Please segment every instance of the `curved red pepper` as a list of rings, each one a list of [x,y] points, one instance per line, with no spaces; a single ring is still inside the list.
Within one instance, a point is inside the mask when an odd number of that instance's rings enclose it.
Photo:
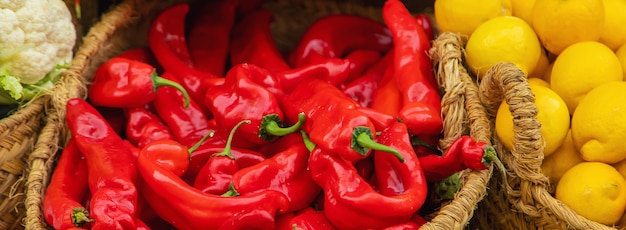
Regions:
[[[476,170],[483,170],[488,168],[493,158],[496,156],[495,149],[491,146],[484,142],[477,142],[469,136],[461,136],[455,140],[445,152],[443,156],[440,156],[432,154],[420,157],[419,158],[427,180],[430,182],[442,181],[457,172],[468,168]]]
[[[342,93],[339,89],[324,81],[316,79],[313,79],[302,83],[295,88],[291,94],[287,95],[283,108],[289,121],[297,121],[300,113],[306,114],[306,121],[301,127],[309,136],[313,143],[317,144],[324,150],[338,154],[343,158],[349,161],[354,161],[365,158],[369,155],[371,149],[375,149],[384,150],[394,154],[401,159],[397,151],[387,146],[381,145],[374,141],[375,127],[366,114],[358,110],[359,105],[354,101]]]
[[[350,76],[350,62],[347,60],[336,58],[330,58],[316,64],[307,65],[282,72],[275,75],[283,89],[283,92],[288,93],[292,92],[297,85],[311,79],[321,79],[337,87],[344,83],[346,79]]]
[[[258,222],[250,221],[245,224],[258,224],[262,226],[273,225],[273,218],[271,218],[272,223],[267,223],[267,219],[262,216],[274,216],[288,206],[286,198],[281,193],[274,191],[267,191],[248,196],[226,197],[203,193],[184,182],[180,177],[184,175],[189,165],[189,153],[187,148],[177,142],[169,140],[151,142],[140,151],[137,167],[142,176],[144,181],[141,192],[158,215],[178,229],[217,229],[222,226],[226,227],[233,224],[232,219],[242,218],[241,215],[254,220],[262,220]]]
[[[346,55],[345,59],[350,62],[350,75],[343,84],[346,85],[351,82],[363,75],[367,68],[376,63],[380,60],[382,56],[380,52],[373,50],[362,49],[358,50],[355,50]]]
[[[310,207],[308,207],[294,213],[286,214],[281,216],[277,218],[276,223],[276,230],[291,230],[295,229],[302,230],[334,230],[335,228],[329,221],[326,217],[323,211],[317,211]]]
[[[247,162],[238,162],[236,157],[232,154],[232,150],[231,146],[235,132],[241,125],[250,124],[250,120],[244,120],[237,124],[231,131],[225,145],[221,151],[213,153],[207,161],[197,173],[193,183],[193,186],[203,192],[219,195],[227,192],[229,188],[229,185],[233,176],[238,170],[251,166],[242,164]]]
[[[393,60],[393,49],[388,52],[377,62],[365,70],[365,73],[360,77],[351,82],[346,86],[342,90],[345,94],[352,98],[356,101],[363,107],[371,107],[373,103],[374,97],[378,89],[381,85],[381,81],[384,75],[388,68],[391,68],[390,64]]]
[[[397,117],[399,112],[403,106],[402,94],[395,81],[394,76],[395,70],[392,64],[385,71],[382,78],[379,83],[379,85],[374,93],[372,101],[370,108],[381,113],[386,114],[390,116]]]
[[[273,19],[272,12],[264,8],[260,8],[251,12],[243,17],[234,27],[231,35],[230,60],[232,65],[247,63],[253,64],[268,70],[272,73],[276,73],[288,70],[291,68],[284,59],[282,54],[278,49],[272,35],[270,25]]]
[[[383,18],[388,27],[391,32],[394,43],[395,56],[394,65],[395,72],[394,77],[400,90],[403,95],[403,107],[398,114],[399,119],[403,120],[407,125],[412,134],[418,135],[425,134],[431,134],[435,135],[441,133],[443,126],[443,122],[441,116],[441,100],[435,81],[430,60],[427,54],[430,47],[430,41],[423,29],[400,0],[387,0],[383,8]]]
[[[223,76],[227,65],[230,42],[230,37],[231,31],[235,23],[235,3],[228,1],[208,1],[199,3],[197,8],[191,9],[189,22],[191,22],[188,33],[187,42],[189,53],[194,66],[197,70],[210,73],[217,76]]]
[[[224,144],[205,144],[200,146],[195,150],[191,153],[189,165],[187,171],[183,177],[184,180],[188,182],[188,184],[193,184],[199,172],[207,163],[213,154],[224,150]],[[231,148],[231,153],[235,160],[237,164],[238,168],[243,168],[251,166],[263,161],[267,158],[263,155],[253,150],[238,148]],[[222,192],[218,194],[222,194]]]
[[[158,115],[167,126],[176,140],[187,146],[192,146],[195,144],[211,131],[208,118],[201,108],[197,104],[193,99],[192,99],[186,108],[182,103],[183,96],[180,92],[168,87],[164,87],[157,90],[157,95],[153,103],[155,109]],[[167,72],[162,75],[162,78],[173,80],[177,77]]]
[[[428,14],[422,13],[415,15],[416,22],[417,20],[418,25],[420,25],[426,34],[429,41],[434,39],[434,32],[431,20]]]
[[[140,107],[124,109],[124,115],[128,121],[125,130],[125,136],[132,144],[140,148],[151,142],[158,140],[170,139],[174,139],[169,127],[166,126],[158,115],[152,112],[148,104],[144,107]]]
[[[243,127],[235,135],[235,140],[233,146],[238,147],[249,148],[264,144],[276,139],[276,136],[283,136],[298,130],[304,121],[304,116],[300,116],[299,119],[295,120],[295,124],[289,127],[281,127],[284,123],[284,116],[278,101],[275,96],[264,87],[254,82],[250,79],[250,71],[247,71],[247,64],[241,64],[233,67],[227,74],[224,84],[210,88],[207,92],[205,101],[220,128],[229,131],[238,123],[243,120],[250,120],[252,124]]]
[[[181,3],[169,7],[161,11],[154,20],[151,25],[148,32],[148,43],[151,50],[164,70],[178,76],[179,82],[188,92],[192,99],[198,103],[198,105],[204,106],[204,97],[207,85],[211,78],[218,77],[212,74],[200,71],[194,68],[192,60],[188,50],[185,34],[185,20],[190,7],[187,3]]]
[[[321,190],[319,186],[312,180],[308,164],[309,150],[301,140],[299,143],[295,143],[268,159],[253,166],[241,169],[233,174],[231,192],[243,195],[249,194],[253,194],[268,190],[278,191],[284,194],[290,202],[287,212],[299,210],[308,206],[317,196]],[[301,136],[300,132],[289,135]]]
[[[157,76],[155,68],[147,63],[130,59],[119,57],[114,57],[109,59],[98,68],[94,75],[93,81],[88,90],[89,98],[91,103],[96,106],[102,106],[118,108],[130,108],[143,106],[156,98],[157,88],[165,86],[173,87],[180,91],[184,96],[185,106],[189,103],[189,97],[185,89],[176,82]]]
[[[321,60],[329,58],[342,58],[348,53],[353,50],[366,49],[382,52],[386,52],[392,47],[393,43],[389,30],[383,24],[369,18],[360,16],[343,14],[327,15],[320,18],[310,25],[303,35],[300,41],[289,55],[288,61],[292,67],[300,67],[310,64],[314,64]]]
[[[87,167],[85,159],[72,138],[71,139],[62,151],[43,198],[42,210],[45,219],[48,224],[55,229],[63,229],[78,228],[85,229],[84,226],[93,220],[89,218],[89,214],[85,207],[80,203],[88,191],[87,175]]]
[[[311,154],[309,165],[313,178],[322,188],[325,194],[324,209],[326,216],[337,229],[378,229],[405,222],[420,208],[424,200],[426,192],[426,185],[420,183],[415,179],[403,178],[414,182],[407,186],[407,190],[403,194],[392,196],[386,196],[376,192],[364,179],[360,177],[352,164],[336,155],[316,147]],[[399,167],[403,175],[410,175],[411,168],[401,163],[396,159],[391,159],[397,162],[392,165]],[[409,157],[407,152],[401,151],[405,157]]]
[[[90,207],[90,217],[94,219],[92,229],[136,229],[136,222],[138,201],[136,183],[138,179],[138,174],[136,168],[136,159],[132,151],[122,138],[116,134],[103,117],[87,102],[79,98],[72,98],[66,104],[66,121],[79,150],[84,154],[87,163],[88,175],[88,184],[91,192]]]
[[[157,73],[163,73],[162,68],[159,64],[149,47],[138,47],[136,48],[132,48],[127,50],[116,56],[117,57],[125,58],[142,62],[146,63],[156,68]]]

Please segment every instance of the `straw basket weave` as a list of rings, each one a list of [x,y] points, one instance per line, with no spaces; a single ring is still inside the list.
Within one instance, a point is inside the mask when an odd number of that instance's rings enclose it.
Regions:
[[[472,229],[612,229],[609,227],[589,220],[577,214],[550,194],[551,189],[549,179],[540,172],[543,158],[543,143],[540,131],[541,126],[537,118],[537,109],[534,104],[535,99],[530,89],[525,75],[513,63],[499,63],[491,68],[480,80],[476,97],[479,97],[489,119],[489,123],[492,141],[506,172],[502,172],[504,176],[495,173],[488,185],[488,192],[484,201],[479,203],[477,211],[469,226]],[[513,117],[514,131],[514,149],[505,149],[495,133],[495,116],[498,108],[502,101],[506,101],[510,106]],[[464,78],[470,78],[462,60],[466,40],[456,33],[442,33],[438,40],[444,40],[451,41],[444,55],[452,55],[457,59],[454,66],[455,71],[446,73],[460,75]]]
[[[30,161],[36,140],[45,122],[45,111],[50,102],[50,97],[46,95],[40,95],[25,104],[18,107],[8,116],[0,119],[0,229],[18,229],[22,228],[22,219],[25,215],[25,209],[24,205],[26,176],[29,174],[28,162]],[[86,3],[83,7],[83,16],[79,19],[74,17],[73,22],[75,26],[77,37],[77,45],[81,42],[80,37],[85,26],[89,26],[95,14],[94,4]],[[66,0],[65,3],[75,17],[73,1]]]
[[[54,169],[54,162],[63,144],[67,139],[67,128],[64,121],[66,101],[74,97],[86,97],[86,91],[97,67],[108,59],[129,48],[146,46],[147,29],[158,12],[178,1],[151,1],[131,0],[122,2],[113,9],[102,15],[101,20],[90,29],[75,57],[71,67],[51,94],[51,106],[47,111],[46,122],[36,144],[29,163],[32,169],[27,182],[26,204],[27,214],[24,223],[28,229],[47,229],[41,209],[43,194]],[[470,135],[480,141],[491,142],[491,132],[485,111],[478,97],[478,87],[468,76],[458,73],[460,53],[453,55],[449,52],[451,44],[445,41],[438,41],[432,50],[438,78],[443,94],[442,100],[445,131],[440,143],[441,150],[445,150],[453,140],[461,135]],[[362,15],[382,22],[382,4],[377,5],[365,4],[361,1],[330,1],[268,0],[265,6],[274,13],[275,19],[272,28],[275,40],[280,49],[285,50],[293,47],[308,25],[321,16],[340,13]],[[428,222],[422,229],[462,229],[467,226],[478,204],[486,194],[486,187],[491,175],[491,170],[475,171],[468,171],[461,172],[462,188],[456,194],[455,198],[440,205],[436,211],[427,215]]]

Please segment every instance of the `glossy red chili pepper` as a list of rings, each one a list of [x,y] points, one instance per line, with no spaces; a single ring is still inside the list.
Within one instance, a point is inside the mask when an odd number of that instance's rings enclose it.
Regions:
[[[85,229],[87,223],[94,221],[89,218],[89,213],[85,207],[80,203],[88,192],[87,173],[87,167],[85,159],[82,154],[78,149],[72,138],[62,151],[43,198],[42,210],[45,219],[48,224],[55,229],[69,229],[73,228],[78,229],[80,228]]]
[[[289,55],[288,63],[293,67],[299,67],[310,64],[314,64],[321,59],[328,58],[342,58],[348,53],[355,50],[366,49],[382,52],[386,52],[392,47],[393,43],[389,30],[381,23],[369,18],[354,15],[342,14],[335,14],[322,17],[317,20],[307,28],[299,42]]]
[[[300,132],[296,132],[298,133],[293,133],[279,138],[275,141],[259,147],[254,150],[262,154],[268,158],[270,158],[280,152],[287,150],[290,146],[300,144],[303,142],[302,137]]]
[[[381,79],[393,60],[393,49],[392,49],[386,54],[376,63],[366,69],[364,75],[352,81],[342,89],[344,93],[359,103],[363,107],[371,107],[376,92],[381,85]]]
[[[192,146],[200,140],[210,132],[209,119],[202,109],[198,106],[196,102],[192,99],[187,107],[184,106],[182,100],[183,96],[180,92],[169,87],[158,88],[156,97],[153,103],[155,109],[158,115],[167,126],[176,140],[187,146]],[[176,77],[168,72],[166,72],[161,77],[172,80]]]
[[[426,34],[428,39],[432,41],[434,38],[434,32],[431,20],[428,14],[422,13],[415,15],[416,22],[417,20],[418,25],[420,25]]]
[[[251,161],[238,162],[236,157],[232,154],[232,150],[231,146],[235,132],[240,127],[245,124],[245,125],[250,124],[250,120],[243,120],[234,127],[233,128],[230,133],[227,141],[222,150],[218,152],[214,152],[196,174],[193,186],[203,192],[219,195],[226,193],[229,189],[229,185],[233,176],[237,171],[246,167],[250,167],[252,165],[245,165]],[[255,165],[261,161],[253,163]],[[251,159],[249,158],[244,158],[244,160]]]
[[[136,169],[136,159],[132,151],[122,138],[116,134],[103,117],[87,102],[79,98],[72,98],[66,104],[66,121],[79,150],[85,156],[88,172],[88,183],[91,194],[90,205],[90,217],[94,219],[91,229],[136,229],[136,223],[138,199],[136,185],[139,176]]]
[[[403,148],[399,150],[404,157],[409,159],[405,165],[396,159],[388,159],[395,168],[399,171],[406,186],[403,193],[389,196],[378,193],[370,186],[366,180],[360,177],[352,164],[336,155],[316,147],[311,154],[309,161],[309,166],[313,178],[322,188],[325,194],[324,205],[324,211],[328,219],[337,229],[378,229],[405,222],[420,208],[424,201],[427,192],[423,177],[412,178],[414,168],[409,167],[416,164],[410,161],[412,151],[408,152]]]
[[[395,81],[394,76],[395,71],[393,66],[389,66],[386,70],[381,79],[377,88],[374,93],[370,108],[381,113],[386,114],[390,116],[397,117],[399,112],[403,106],[402,94]]]
[[[191,98],[200,105],[204,106],[203,100],[208,81],[218,76],[195,69],[190,55],[187,46],[185,34],[185,20],[190,6],[186,3],[180,3],[162,10],[153,21],[148,32],[148,43],[151,50],[164,70],[178,76],[178,81],[188,92]]]
[[[430,48],[430,41],[423,29],[417,22],[400,0],[387,0],[383,8],[383,18],[390,30],[394,43],[395,56],[394,65],[395,72],[394,77],[398,87],[403,95],[403,106],[398,115],[399,119],[403,120],[407,125],[412,134],[418,135],[423,134],[437,134],[441,133],[443,126],[441,115],[441,101],[438,89],[434,87],[436,85],[432,71],[432,65],[427,53]]]
[[[393,149],[375,142],[373,136],[376,132],[375,127],[367,115],[358,110],[359,105],[353,100],[344,95],[338,88],[324,81],[316,79],[313,79],[302,83],[295,88],[291,94],[287,95],[283,108],[289,121],[295,121],[299,120],[299,114],[304,113],[306,116],[306,121],[301,127],[308,135],[313,142],[326,151],[338,154],[343,158],[349,161],[355,161],[367,157],[372,149],[384,150],[394,154],[400,159],[402,158],[397,151]]]
[[[343,85],[346,85],[358,78],[362,76],[367,68],[378,62],[381,58],[381,53],[377,51],[373,50],[362,49],[360,50],[355,50],[346,55],[344,58],[350,62],[350,75],[345,81]]]
[[[197,3],[197,7],[192,8],[188,16],[191,19],[187,19],[190,23],[187,39],[188,50],[193,63],[194,68],[204,72],[207,72],[217,76],[223,76],[227,65],[230,42],[230,37],[231,31],[235,23],[235,12],[236,4],[230,1],[209,1]]]
[[[272,35],[271,29],[270,25],[273,19],[272,12],[264,8],[260,8],[244,16],[235,26],[232,31],[231,37],[230,56],[231,64],[250,63],[266,69],[272,73],[276,73],[285,71],[291,68],[284,59],[282,54],[279,50]]]
[[[146,63],[156,68],[157,73],[163,73],[162,68],[159,64],[149,47],[138,47],[136,48],[132,48],[125,51],[117,55],[116,57],[119,57],[138,61]]]
[[[124,109],[124,114],[128,121],[125,130],[126,138],[134,145],[140,148],[153,141],[167,139],[174,139],[174,137],[169,129],[157,114],[152,111],[152,106],[146,105],[147,106]]]
[[[96,106],[102,106],[118,108],[130,108],[143,106],[155,99],[157,88],[165,86],[173,87],[180,91],[184,96],[185,104],[188,104],[189,97],[185,89],[177,83],[167,79],[157,76],[155,68],[152,66],[143,62],[133,60],[119,57],[113,57],[101,65],[96,71],[92,82],[88,91],[90,102]]]
[[[250,120],[252,124],[242,127],[235,135],[234,147],[252,148],[273,141],[278,136],[283,136],[298,131],[304,120],[304,115],[300,115],[291,127],[284,127],[284,115],[279,103],[275,96],[264,87],[254,82],[250,79],[250,72],[246,70],[246,65],[235,65],[227,74],[226,79],[223,85],[212,87],[207,92],[205,101],[220,128],[229,131],[242,120]]]
[[[297,85],[311,79],[321,79],[337,87],[344,83],[350,74],[350,62],[347,60],[336,58],[330,58],[316,64],[307,65],[282,72],[275,75],[283,89],[283,92],[288,93],[292,92]]]
[[[295,229],[302,230],[334,230],[335,228],[329,221],[326,217],[323,211],[317,211],[310,207],[308,207],[293,213],[282,215],[276,219],[276,230],[291,230]]]
[[[371,108],[359,107],[358,110],[363,113],[367,115],[367,116],[372,122],[374,126],[377,130],[382,130],[389,126],[397,120],[397,118],[395,117]]]
[[[493,147],[484,142],[477,142],[469,136],[461,136],[454,141],[442,156],[432,154],[420,157],[419,158],[427,180],[430,182],[437,182],[445,179],[457,172],[469,168],[475,170],[480,170],[487,169],[496,155],[495,150]]]
[[[179,177],[183,176],[189,165],[189,151],[183,145],[171,140],[163,140],[150,143],[141,150],[138,160],[137,167],[143,178],[142,194],[159,216],[178,229],[218,229],[222,226],[227,227],[233,224],[233,219],[240,219],[244,216],[249,220],[246,224],[255,224],[272,227],[274,218],[271,218],[272,223],[267,223],[266,215],[273,217],[287,207],[287,200],[281,193],[274,191],[268,191],[248,196],[224,197],[217,195],[203,193],[189,185]]]
[[[394,196],[407,193],[412,195],[411,200],[420,206],[424,203],[427,193],[427,189],[426,180],[419,160],[414,151],[406,124],[399,122],[395,122],[389,125],[387,129],[383,130],[378,139],[380,143],[393,147],[403,153],[405,160],[404,164],[399,164],[397,160],[387,154],[376,152],[373,154],[374,158],[374,167],[376,175],[378,188],[382,195],[390,196]]]
[[[303,209],[308,206],[317,196],[321,190],[319,186],[312,180],[308,164],[309,151],[302,140],[298,143],[295,143],[268,159],[255,165],[241,169],[233,174],[232,179],[230,192],[243,195],[253,194],[268,190],[278,191],[284,194],[289,201],[289,208],[285,211],[289,212]],[[301,136],[299,132],[290,135]]]

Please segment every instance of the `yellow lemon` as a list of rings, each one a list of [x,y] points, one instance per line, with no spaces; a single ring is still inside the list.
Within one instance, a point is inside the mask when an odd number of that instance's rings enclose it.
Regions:
[[[550,77],[550,84],[553,90],[559,94],[567,104],[571,115],[573,114],[579,102],[585,94],[595,87],[606,82],[618,81],[622,81],[623,75],[621,65],[615,53],[606,46],[601,43],[593,41],[581,42],[572,45],[562,52],[556,59]]]
[[[582,216],[596,222],[608,225],[612,225],[619,221],[623,214],[626,207],[626,181],[622,175],[611,165],[599,162],[582,162],[569,169],[562,177],[557,186],[555,197]]]
[[[617,50],[621,46],[626,43],[626,30],[624,27],[626,24],[626,0],[603,0],[604,5],[605,9],[605,18],[604,23],[599,41],[603,43],[613,50]]]
[[[434,14],[438,27],[441,32],[453,32],[462,34],[468,36],[470,36],[477,26],[494,17],[505,15],[511,15],[510,0],[476,0],[472,1],[462,0],[436,0],[434,3]]]
[[[530,77],[532,78],[528,78],[527,80],[529,84],[535,84],[549,88],[550,88],[550,86],[548,82],[540,78]]]
[[[540,53],[540,56],[534,70],[529,75],[529,77],[542,78],[546,70],[550,64],[549,60],[546,53],[542,49]]]
[[[545,157],[541,164],[542,173],[548,177],[553,185],[556,185],[567,170],[579,163],[584,162],[580,155],[573,142],[571,135],[571,131],[568,131],[567,135],[562,143],[557,149],[557,150],[548,156]]]
[[[571,126],[573,140],[583,159],[590,161],[597,161],[612,164],[626,159],[626,82],[621,81],[617,82],[606,83],[595,88],[587,93],[578,106],[572,117]]]
[[[527,22],[528,24],[532,24],[532,11],[536,0],[511,0],[512,6],[512,15],[520,18]]]
[[[624,75],[623,80],[626,80],[626,44],[624,44],[616,51],[616,55],[618,58],[622,66],[622,70],[623,74]]]
[[[597,41],[600,37],[605,16],[604,7],[602,0],[543,0],[535,2],[532,15],[532,25],[542,43],[548,51],[555,54],[559,54],[568,46],[581,41]]]
[[[526,76],[534,70],[538,62],[541,55],[541,46],[536,35],[530,26],[521,19],[513,16],[502,16],[493,18],[477,27],[473,34],[469,38],[465,48],[466,54],[466,61],[471,71],[478,77],[482,77],[490,67],[497,63],[504,62],[510,62],[516,65]]]
[[[537,118],[541,125],[540,132],[543,137],[545,143],[544,150],[544,155],[550,155],[561,145],[567,134],[570,124],[570,117],[565,102],[553,91],[549,88],[533,83],[529,83],[530,88],[535,97],[535,105],[538,111]],[[515,131],[513,125],[513,119],[507,103],[503,102],[499,107],[496,115],[495,124],[496,134],[506,148],[511,149],[513,146],[513,138],[514,132],[520,132],[520,130]]]

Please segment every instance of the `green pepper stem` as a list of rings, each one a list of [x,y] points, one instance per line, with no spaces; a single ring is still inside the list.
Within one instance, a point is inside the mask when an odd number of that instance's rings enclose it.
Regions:
[[[229,187],[227,191],[220,196],[227,197],[239,196],[240,194],[241,193],[237,192],[232,183],[232,181],[229,185]]]
[[[298,121],[293,125],[289,127],[280,127],[279,123],[277,121],[273,120],[268,121],[268,122],[264,128],[266,133],[273,136],[284,136],[295,132],[298,131],[306,119],[306,117],[304,113],[300,113],[299,115],[298,113]]]
[[[157,76],[156,71],[155,70],[151,75],[152,80],[154,85],[154,90],[156,91],[158,87],[165,86],[170,86],[175,88],[183,94],[184,100],[184,107],[186,108],[189,106],[190,102],[190,98],[188,93],[184,87],[182,87],[179,83]]]
[[[312,152],[316,146],[316,144],[310,140],[307,133],[303,130],[300,130],[303,140],[304,143],[309,152]]]
[[[89,218],[89,215],[86,209],[81,207],[74,207],[72,210],[72,217],[71,215],[72,220],[72,224],[76,227],[83,227],[86,223],[93,222],[94,222],[94,220]]]
[[[405,160],[403,156],[393,148],[390,147],[376,142],[366,133],[360,133],[357,137],[356,142],[362,147],[369,148],[374,150],[387,152],[391,153],[395,156],[401,161],[399,162],[404,162]]]
[[[231,153],[231,148],[232,142],[234,138],[235,133],[238,128],[244,124],[251,124],[251,121],[249,120],[242,120],[233,127],[230,132],[225,146],[222,152],[214,154],[212,155],[215,156],[224,156],[234,159],[234,157]]]
[[[487,167],[489,167],[494,160],[497,156],[497,155],[496,151],[494,147],[489,145],[484,147],[484,153],[481,162]]]
[[[203,143],[209,138],[213,136],[214,136],[215,131],[214,130],[210,130],[210,132],[208,133],[200,140],[191,147],[188,150],[189,155],[191,156],[192,153],[199,148],[202,144]]]

